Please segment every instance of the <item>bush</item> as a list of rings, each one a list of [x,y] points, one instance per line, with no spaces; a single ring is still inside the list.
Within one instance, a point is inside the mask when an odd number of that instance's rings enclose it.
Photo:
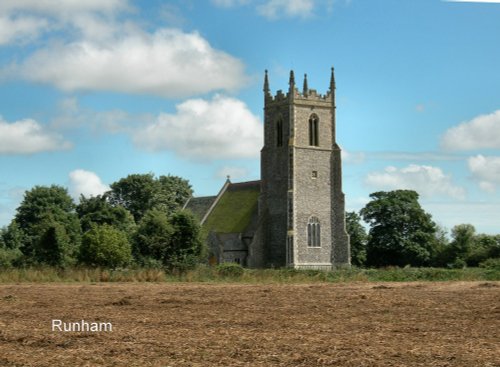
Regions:
[[[500,270],[500,258],[491,258],[484,261],[479,264],[479,267],[489,269]]]
[[[129,264],[132,258],[131,251],[131,246],[125,233],[106,224],[99,226],[95,226],[83,235],[79,259],[83,263],[92,266],[98,266],[115,268],[119,266],[123,266]]]
[[[6,268],[10,268],[17,265],[17,264],[20,260],[22,256],[22,252],[18,249],[10,249],[2,247],[0,247],[0,269]]]
[[[237,278],[242,276],[244,272],[244,270],[242,266],[236,263],[222,263],[218,265],[217,264],[216,270],[219,275],[225,277],[232,277]]]

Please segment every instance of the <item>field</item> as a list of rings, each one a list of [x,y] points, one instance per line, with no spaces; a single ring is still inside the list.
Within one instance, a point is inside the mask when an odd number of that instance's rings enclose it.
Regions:
[[[259,284],[141,283],[11,284],[0,285],[0,366],[297,366],[500,366],[500,282],[442,282],[380,283],[364,282],[297,284]],[[53,318],[67,322],[111,322],[113,332],[72,332],[50,331]]]

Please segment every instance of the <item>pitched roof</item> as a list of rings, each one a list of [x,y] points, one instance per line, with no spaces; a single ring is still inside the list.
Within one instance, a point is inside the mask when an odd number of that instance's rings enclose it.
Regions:
[[[204,229],[208,232],[213,231],[219,233],[242,233],[248,228],[257,215],[258,205],[258,199],[260,192],[260,181],[249,181],[251,182],[233,183],[229,183],[225,190],[221,190],[216,203],[203,224]]]
[[[205,196],[207,197],[202,197],[190,198],[186,204],[184,208],[191,211],[197,219],[201,222],[204,217],[212,205],[216,201],[217,196]]]

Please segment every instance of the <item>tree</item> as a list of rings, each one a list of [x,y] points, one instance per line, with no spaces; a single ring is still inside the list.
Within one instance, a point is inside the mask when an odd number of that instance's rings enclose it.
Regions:
[[[90,230],[94,224],[100,225],[107,224],[128,234],[131,234],[135,228],[134,218],[128,210],[121,206],[112,206],[105,195],[100,195],[93,197],[87,198],[81,194],[80,201],[76,208],[76,211],[80,219],[81,226],[83,232]]]
[[[388,192],[375,192],[369,196],[373,199],[360,212],[364,220],[370,224],[369,239],[367,245],[367,265],[376,266],[387,266],[391,265],[400,266],[410,265],[415,266],[424,266],[429,264],[434,253],[436,226],[430,215],[423,210],[418,202],[418,194],[411,190],[396,190]]]
[[[22,257],[22,253],[19,249],[22,243],[21,240],[22,240],[21,233],[15,221],[12,221],[8,227],[4,227],[0,229],[0,268],[6,268],[17,265]]]
[[[133,254],[137,261],[143,265],[151,263],[151,260],[160,262],[164,264],[170,252],[171,242],[174,230],[171,225],[167,216],[164,212],[156,209],[152,209],[145,214],[139,223],[133,242]]]
[[[351,264],[358,266],[363,266],[366,261],[366,250],[367,236],[366,231],[361,222],[361,217],[355,212],[346,212],[346,228],[348,233],[350,237],[351,255]]]
[[[180,208],[191,195],[192,191],[188,181],[175,176],[162,176],[155,178],[153,173],[147,174],[133,174],[119,180],[111,185],[111,190],[107,194],[112,205],[116,206],[121,205],[132,213],[137,224],[147,211],[153,209],[159,209],[165,211],[168,215]]]
[[[78,218],[75,212],[75,206],[66,189],[56,185],[48,186],[36,186],[25,193],[24,198],[17,210],[15,221],[22,232],[23,243],[21,249],[28,262],[37,262],[36,255],[36,247],[40,244],[41,238],[54,222],[63,227],[65,232],[69,239],[69,247],[68,254],[74,253],[80,242],[81,236],[81,230]]]
[[[475,236],[472,248],[468,252],[466,259],[467,266],[477,266],[481,263],[489,259],[496,258],[500,258],[500,235],[495,235],[479,234]]]
[[[470,224],[460,224],[452,228],[451,233],[452,240],[450,244],[450,257],[452,261],[457,263],[465,265],[467,256],[474,246],[475,236],[476,231],[474,226]]]
[[[95,225],[83,235],[79,256],[79,261],[84,264],[91,266],[106,267],[115,268],[129,264],[132,258],[131,251],[131,245],[125,233],[109,225],[105,224],[103,225]]]
[[[195,266],[203,255],[205,251],[200,236],[201,229],[198,220],[190,213],[186,211],[179,211],[174,214],[170,221],[173,228],[173,232],[171,238],[172,244],[170,253],[167,254],[166,265],[175,268],[187,268]]]
[[[186,180],[177,176],[167,175],[168,176],[161,175],[158,179],[160,191],[157,195],[160,205],[160,209],[165,209],[167,213],[173,213],[181,208],[186,202],[188,198],[192,196],[193,192],[188,180]]]
[[[12,220],[10,224],[6,227],[2,229],[0,236],[4,247],[8,249],[20,249],[24,242],[24,235],[18,224],[15,220]]]
[[[71,241],[66,231],[66,228],[55,220],[50,213],[47,213],[45,217],[38,223],[36,227],[41,235],[34,245],[34,256],[37,263],[53,266],[64,267],[73,263],[76,249],[71,245]]]

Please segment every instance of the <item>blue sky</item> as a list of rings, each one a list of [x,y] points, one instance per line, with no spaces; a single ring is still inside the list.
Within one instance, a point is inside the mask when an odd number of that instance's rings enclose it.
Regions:
[[[1,0],[0,15],[0,227],[9,223],[26,190],[36,185],[63,184],[73,196],[101,194],[113,182],[132,173],[174,174],[189,179],[197,196],[216,194],[228,174],[234,182],[259,179],[259,152],[262,145],[263,72],[268,68],[271,91],[287,88],[289,69],[294,69],[298,80],[306,72],[310,87],[324,93],[328,89],[330,66],[336,66],[338,141],[344,151],[344,188],[348,210],[358,210],[365,205],[371,192],[404,188],[419,191],[422,205],[438,223],[448,229],[459,223],[472,223],[479,232],[500,234],[500,1],[382,0],[223,0],[190,1],[76,0]]]

